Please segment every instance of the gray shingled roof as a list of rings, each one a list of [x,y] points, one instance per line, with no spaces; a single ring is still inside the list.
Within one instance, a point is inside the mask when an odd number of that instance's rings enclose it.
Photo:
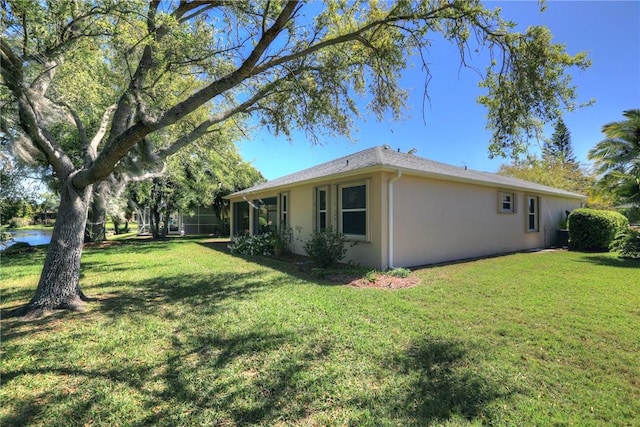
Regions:
[[[229,197],[271,189],[295,186],[335,176],[348,175],[369,169],[386,170],[401,170],[406,174],[427,176],[439,179],[488,185],[501,187],[507,189],[516,189],[583,199],[587,197],[582,195],[527,181],[491,173],[472,170],[434,161],[406,153],[402,153],[382,146],[378,146],[361,151],[288,175],[272,180],[232,194]]]

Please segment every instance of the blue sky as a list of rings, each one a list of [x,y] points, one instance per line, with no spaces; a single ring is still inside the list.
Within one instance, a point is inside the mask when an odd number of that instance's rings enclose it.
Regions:
[[[443,42],[433,44],[428,59],[433,77],[429,86],[430,103],[423,104],[424,76],[416,60],[415,68],[405,71],[401,84],[410,94],[403,121],[397,122],[391,120],[380,122],[372,115],[358,122],[351,141],[344,139],[324,139],[320,145],[313,146],[303,133],[295,133],[291,144],[284,136],[274,137],[265,130],[254,134],[251,139],[239,142],[238,146],[244,159],[250,162],[269,180],[342,156],[374,146],[387,144],[404,152],[417,147],[417,155],[438,161],[479,170],[494,172],[507,159],[497,158],[490,161],[488,153],[490,134],[486,129],[485,109],[476,103],[477,96],[483,92],[477,87],[478,77],[474,71],[460,68],[457,53],[454,47]],[[511,1],[507,2],[486,2],[489,7],[503,7],[503,18],[516,22],[522,31],[529,25],[545,25],[551,30],[555,43],[563,43],[570,54],[586,51],[593,64],[587,71],[572,70],[573,82],[578,87],[578,101],[584,102],[595,98],[595,105],[565,114],[564,120],[571,133],[574,151],[579,161],[588,164],[586,152],[602,139],[601,126],[609,122],[621,120],[623,110],[640,107],[640,1],[549,1],[545,11],[540,13],[537,1]],[[482,70],[486,63],[471,63]],[[546,136],[551,137],[551,126]]]

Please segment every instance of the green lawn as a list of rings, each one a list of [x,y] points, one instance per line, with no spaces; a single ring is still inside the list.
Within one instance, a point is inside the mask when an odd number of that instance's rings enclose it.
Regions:
[[[136,425],[433,425],[640,425],[640,263],[618,260],[614,255],[565,252],[521,254],[420,270],[421,285],[403,290],[362,289],[328,284],[299,273],[294,265],[262,258],[252,260],[230,256],[221,246],[177,239],[164,242],[127,242],[107,248],[86,250],[83,260],[83,290],[99,299],[84,313],[59,312],[31,324],[12,319],[2,319],[0,426]],[[1,258],[2,314],[31,298],[44,255],[40,252]]]

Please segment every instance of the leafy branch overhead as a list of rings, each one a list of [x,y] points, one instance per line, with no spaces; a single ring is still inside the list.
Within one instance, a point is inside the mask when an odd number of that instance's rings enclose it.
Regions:
[[[478,2],[328,2],[323,5],[298,2],[124,2],[54,2],[50,4],[9,1],[3,24],[7,29],[2,40],[2,73],[5,85],[3,111],[16,110],[16,120],[6,127],[19,130],[63,177],[75,169],[57,136],[50,115],[74,124],[77,139],[83,142],[86,163],[74,178],[74,184],[81,187],[105,178],[127,151],[147,138],[180,126],[181,136],[155,147],[155,156],[165,157],[216,127],[236,118],[240,123],[250,115],[277,133],[289,134],[292,128],[304,128],[313,136],[319,131],[348,135],[358,110],[353,94],[368,98],[370,110],[380,116],[388,111],[398,118],[406,96],[397,81],[410,53],[419,51],[426,60],[430,33],[439,32],[456,46],[465,65],[471,42],[488,47],[493,59],[482,83],[488,93],[478,100],[488,108],[488,126],[494,130],[493,154],[506,154],[519,147],[521,134],[533,131],[533,123],[557,118],[561,107],[573,108],[575,94],[566,71],[569,66],[588,67],[585,54],[568,55],[562,46],[552,44],[549,31],[541,27],[530,27],[525,34],[509,32],[512,26]],[[104,134],[97,129],[110,121],[110,129]]]

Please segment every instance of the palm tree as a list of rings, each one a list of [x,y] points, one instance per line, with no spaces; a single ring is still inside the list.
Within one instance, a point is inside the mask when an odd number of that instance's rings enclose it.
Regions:
[[[603,126],[602,131],[606,137],[588,152],[588,159],[594,161],[595,172],[601,176],[598,182],[600,188],[611,191],[621,203],[632,203],[640,206],[640,109],[633,109],[622,112],[626,120],[609,123]]]

